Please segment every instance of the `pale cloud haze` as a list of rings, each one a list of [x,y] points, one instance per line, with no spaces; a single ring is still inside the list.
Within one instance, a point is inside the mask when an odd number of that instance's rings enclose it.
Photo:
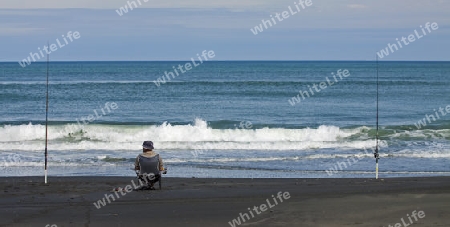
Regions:
[[[74,43],[52,54],[52,60],[185,60],[202,50],[211,49],[217,54],[215,60],[373,60],[376,52],[403,36],[407,36],[427,22],[436,22],[440,25],[438,30],[389,56],[382,60],[450,60],[448,53],[450,48],[450,2],[439,0],[424,1],[392,0],[371,1],[357,0],[334,1],[330,0],[312,0],[313,5],[255,36],[250,30],[260,24],[262,19],[266,20],[294,5],[293,0],[256,0],[212,1],[201,0],[187,1],[154,1],[144,2],[136,9],[120,16],[114,11],[128,3],[122,0],[96,1],[89,0],[67,1],[56,0],[46,1],[26,0],[22,1],[2,0],[0,4],[0,27],[1,47],[0,61],[19,61],[42,46],[48,41],[53,41],[69,31],[79,31],[82,37]]]

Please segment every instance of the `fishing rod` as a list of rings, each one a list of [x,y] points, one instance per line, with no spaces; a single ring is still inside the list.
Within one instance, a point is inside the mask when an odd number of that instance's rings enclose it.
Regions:
[[[378,145],[379,137],[379,87],[378,62],[378,56],[376,56],[377,80],[376,85],[377,83],[377,87],[376,106],[376,146],[374,156],[376,160],[376,179],[378,179],[378,170],[379,162],[378,164],[379,156],[379,143]]]
[[[49,92],[49,53],[47,53],[47,65],[46,84],[46,117],[45,136],[45,184],[47,184],[47,173],[48,169],[47,169],[48,149],[47,151],[48,143],[48,116]]]

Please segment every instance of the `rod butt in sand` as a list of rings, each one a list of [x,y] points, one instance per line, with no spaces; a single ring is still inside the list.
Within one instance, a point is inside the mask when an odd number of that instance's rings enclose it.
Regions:
[[[376,163],[376,179],[378,179],[378,163]]]

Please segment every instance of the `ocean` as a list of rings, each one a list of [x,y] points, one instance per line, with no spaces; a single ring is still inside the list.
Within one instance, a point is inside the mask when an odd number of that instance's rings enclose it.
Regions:
[[[50,62],[48,158],[49,176],[134,176],[133,165],[135,157],[142,151],[143,140],[153,140],[156,152],[160,153],[168,169],[167,177],[248,178],[375,178],[375,160],[372,153],[376,145],[377,63],[369,61],[208,61],[174,77],[167,77],[167,73],[187,62]],[[379,129],[380,177],[450,176],[450,62],[390,62],[380,61],[378,65],[379,85]],[[23,68],[16,62],[0,64],[0,176],[39,176],[44,174],[46,63],[35,63]]]

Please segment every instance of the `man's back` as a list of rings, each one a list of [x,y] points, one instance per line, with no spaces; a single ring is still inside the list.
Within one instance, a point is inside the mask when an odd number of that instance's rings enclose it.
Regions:
[[[135,165],[135,169],[137,170],[141,169],[140,168],[139,160],[141,156],[144,157],[148,158],[152,158],[158,155],[160,155],[153,151],[147,150],[140,154],[136,157]],[[163,162],[160,156],[159,157],[159,170],[162,171],[164,170],[164,167]]]

